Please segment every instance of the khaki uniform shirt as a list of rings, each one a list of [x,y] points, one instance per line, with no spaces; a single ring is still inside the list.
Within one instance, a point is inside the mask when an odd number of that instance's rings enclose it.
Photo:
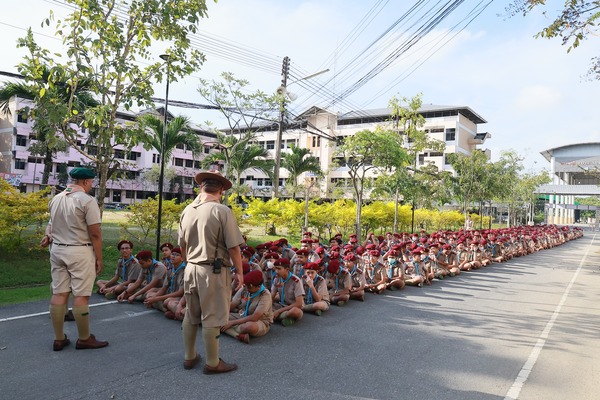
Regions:
[[[154,279],[158,279],[159,283],[154,287],[161,288],[168,284],[167,279],[167,269],[165,265],[161,262],[153,260],[153,265],[146,269],[141,268],[141,275],[139,275],[143,277],[143,284],[144,286],[150,283]]]
[[[185,261],[179,266],[182,268],[178,269],[173,266],[174,269],[168,270],[166,280],[166,284],[168,288],[167,293],[172,293],[176,292],[182,288],[183,288],[184,284],[185,266]]]
[[[301,296],[305,296],[303,285],[300,278],[295,275],[291,274],[291,277],[284,283],[282,277],[276,276],[273,280],[271,291],[273,293],[278,291],[280,299],[279,303],[281,303],[282,291],[283,293],[283,300],[285,305],[291,305],[295,303],[297,297]]]
[[[95,198],[86,193],[76,185],[68,185],[67,189],[53,198],[49,204],[49,209],[51,217],[51,236],[54,244],[83,245],[92,243],[88,232],[88,225],[101,224],[101,217],[99,208]]]
[[[186,207],[181,215],[178,233],[179,237],[179,244],[186,249],[186,259],[188,263],[208,265],[212,263],[215,257],[223,259],[224,267],[232,267],[232,263],[227,249],[241,245],[244,241],[232,211],[226,206],[214,201],[208,201],[203,203],[197,198]]]
[[[350,273],[352,281],[352,287],[360,287],[366,285],[366,280],[364,272],[365,271],[357,266],[354,271]]]
[[[330,299],[329,298],[329,294],[327,288],[327,284],[326,280],[322,277],[317,275],[316,283],[312,282],[317,292],[321,297],[321,301],[325,301],[325,302],[329,303]],[[315,300],[312,296],[311,290],[309,286],[303,281],[304,290],[306,294],[305,297],[305,304],[314,304]]]
[[[123,282],[128,281],[135,281],[139,276],[141,271],[141,267],[138,261],[135,257],[131,256],[127,261],[122,258],[119,259],[117,267],[115,274],[119,276],[119,281]]]
[[[243,317],[245,312],[248,301],[250,301],[250,304],[248,308],[248,315],[251,315],[257,312],[262,312],[263,314],[260,320],[269,325],[273,323],[273,313],[271,296],[271,292],[266,288],[261,294],[254,298],[250,299],[250,294],[244,286],[241,289],[237,291],[232,300],[232,303],[236,305],[239,309],[240,317]]]

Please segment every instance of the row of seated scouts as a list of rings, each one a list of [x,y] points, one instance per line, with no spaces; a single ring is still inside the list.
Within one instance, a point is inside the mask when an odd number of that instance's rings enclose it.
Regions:
[[[343,243],[341,234],[336,235],[327,246],[312,238],[310,231],[304,233],[300,248],[292,248],[285,238],[251,247],[243,246],[244,287],[232,295],[230,322],[220,330],[248,344],[250,336],[262,336],[268,332],[273,321],[280,321],[283,326],[290,326],[302,318],[305,312],[321,315],[332,305],[343,306],[350,300],[365,301],[365,292],[380,294],[387,290],[399,290],[408,285],[420,287],[445,278],[556,246],[584,235],[579,228],[559,227],[552,225],[543,226],[512,228],[494,230],[440,231],[428,235],[423,231],[413,234],[388,232],[384,237],[369,233],[364,243],[358,243],[355,235],[351,235],[347,243]],[[185,264],[181,249],[168,243],[162,244],[163,260],[157,261],[149,250],[140,251],[134,258],[132,241],[122,240],[116,245],[122,254],[113,279],[97,281],[98,293],[123,302],[143,301],[144,305],[163,311],[167,318],[182,320],[185,313],[184,280]],[[234,280],[232,288],[238,287]]]

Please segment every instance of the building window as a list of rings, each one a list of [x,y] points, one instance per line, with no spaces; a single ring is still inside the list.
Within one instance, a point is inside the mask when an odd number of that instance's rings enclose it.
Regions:
[[[188,185],[192,185],[193,183],[193,178],[191,177],[184,177],[184,184]]]
[[[26,146],[27,144],[27,137],[23,135],[17,135],[16,138],[16,145],[19,146]]]
[[[87,146],[89,150],[87,150],[90,155],[94,156],[98,154],[98,150],[97,146],[89,145]]]
[[[69,161],[67,164],[68,167],[78,167],[82,164],[80,162],[76,161]]]
[[[425,160],[425,154],[419,154],[418,157],[418,163],[421,165],[423,165]]]
[[[264,186],[264,180],[263,178],[259,178],[255,181],[257,181],[257,186]]]
[[[312,147],[320,147],[320,136],[313,136],[312,139]]]
[[[194,161],[194,168],[197,169],[201,169],[201,165],[200,161]]]
[[[116,159],[123,159],[125,158],[125,154],[123,150],[120,150],[116,149],[114,154]]]
[[[153,154],[153,158],[152,162],[155,164],[160,164],[160,159],[159,154]]]
[[[180,166],[181,168],[184,164],[184,160],[179,158],[175,158],[174,160],[175,162],[175,166]]]
[[[275,149],[275,141],[267,141],[266,144],[266,148],[267,150],[271,150]]]
[[[14,168],[18,170],[24,170],[26,165],[26,161],[25,160],[15,159],[15,164],[14,162],[15,167]]]
[[[28,121],[27,113],[25,112],[19,112],[17,116],[17,121],[21,123],[27,123]]]
[[[273,184],[272,180],[270,179],[265,179],[265,186],[272,186]]]
[[[450,159],[449,154],[444,154],[444,163],[445,165],[449,165],[451,164],[449,159],[449,157]]]
[[[203,149],[204,154],[209,154],[210,152],[210,147],[206,146],[204,146]]]
[[[444,132],[444,128],[433,128],[429,130],[431,131],[429,132],[434,133],[442,133]]]
[[[138,156],[141,156],[141,153],[131,151],[127,156],[127,159],[132,161],[136,161]]]
[[[185,160],[185,166],[189,168],[192,168],[193,166],[193,160]]]
[[[250,175],[246,177],[246,181],[253,181],[255,180],[254,176],[250,176]]]
[[[181,143],[177,143],[179,144],[176,144],[176,148],[181,150],[185,150],[185,144]]]
[[[447,128],[446,131],[445,137],[445,141],[453,141],[455,140],[456,130],[455,128]]]
[[[284,179],[283,178],[279,178],[279,185],[280,187],[285,185]]]
[[[132,190],[126,190],[126,198],[131,199],[135,198],[135,192]]]
[[[429,156],[432,157],[439,157],[443,156],[443,153],[439,152],[430,152]]]

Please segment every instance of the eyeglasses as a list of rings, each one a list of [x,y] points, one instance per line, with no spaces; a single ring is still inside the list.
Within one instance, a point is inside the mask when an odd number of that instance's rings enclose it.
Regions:
[[[128,247],[123,247],[123,246],[119,249],[122,250],[129,250],[132,248]]]

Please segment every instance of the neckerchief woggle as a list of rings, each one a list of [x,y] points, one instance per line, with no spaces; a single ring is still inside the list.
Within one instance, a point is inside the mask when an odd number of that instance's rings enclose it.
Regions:
[[[293,275],[292,273],[288,271],[288,277],[284,280],[282,280],[282,285],[280,303],[281,305],[285,305],[284,296],[285,283],[286,283],[290,280]]]
[[[121,258],[122,266],[122,279],[123,281],[127,281],[127,272],[126,274],[127,264],[130,262],[134,259],[133,254],[129,259],[125,260],[123,256],[123,258]]]

